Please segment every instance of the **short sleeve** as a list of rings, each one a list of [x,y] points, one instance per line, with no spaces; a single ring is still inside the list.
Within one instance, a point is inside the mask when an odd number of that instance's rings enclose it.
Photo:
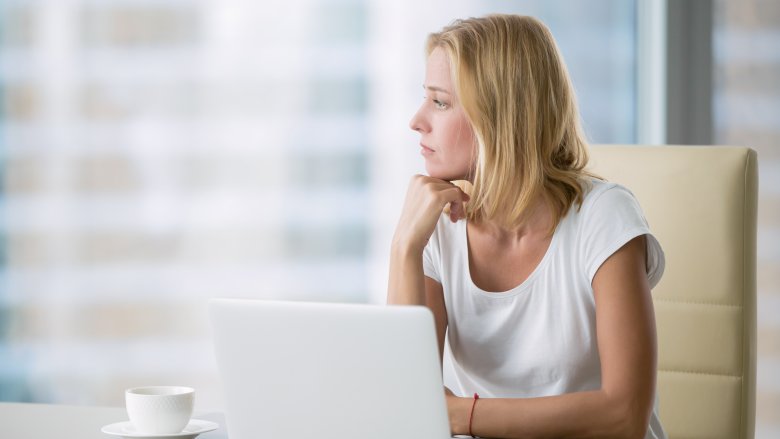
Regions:
[[[592,283],[594,277],[599,268],[610,256],[635,237],[646,235],[647,253],[646,272],[651,289],[660,281],[665,265],[664,253],[657,239],[652,235],[639,203],[629,190],[619,185],[612,185],[605,190],[593,196],[594,198],[584,213],[580,231],[581,235],[581,253],[585,266],[588,281]]]
[[[423,269],[424,275],[436,281],[441,284],[442,283],[440,270],[441,268],[441,252],[438,233],[439,224],[437,226],[425,247],[423,253]]]

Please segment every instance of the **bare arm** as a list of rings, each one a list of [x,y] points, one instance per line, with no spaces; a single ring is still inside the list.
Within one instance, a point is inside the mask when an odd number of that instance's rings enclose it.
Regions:
[[[443,357],[443,349],[447,325],[447,317],[441,284],[423,274],[422,261],[422,252],[407,252],[394,248],[391,256],[390,277],[388,292],[388,304],[425,305],[434,313],[440,361]],[[394,295],[390,293],[398,292]]]
[[[426,305],[425,284],[422,263],[423,250],[445,206],[450,204],[453,222],[463,215],[463,202],[469,198],[461,189],[449,182],[429,177],[419,175],[411,178],[402,213],[394,235],[391,251],[387,304]]]
[[[448,182],[419,175],[412,178],[409,185],[403,211],[394,235],[391,252],[387,304],[425,305],[434,313],[440,361],[443,357],[443,348],[447,325],[447,318],[441,284],[425,276],[423,270],[423,250],[432,233],[444,207],[450,205],[450,217],[454,222],[463,216],[463,202],[469,198],[460,188]]]
[[[442,286],[435,280],[425,276],[426,306],[433,312],[435,321],[439,351],[440,362],[443,358],[443,351],[448,322]]]
[[[609,258],[599,269],[592,282],[596,304],[596,327],[602,375],[602,387],[598,390],[549,397],[522,399],[480,399],[476,405],[472,426],[474,434],[484,437],[501,438],[591,437],[606,438],[642,438],[646,431],[652,410],[656,376],[656,339],[654,313],[645,271],[645,238],[639,236],[628,243]],[[453,434],[467,434],[472,399],[447,396]]]

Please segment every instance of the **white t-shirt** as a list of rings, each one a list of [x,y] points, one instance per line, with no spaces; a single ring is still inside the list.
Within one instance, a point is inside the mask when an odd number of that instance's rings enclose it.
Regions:
[[[622,186],[593,179],[579,211],[573,206],[557,226],[545,255],[530,276],[518,286],[506,292],[486,292],[473,283],[469,270],[466,221],[450,222],[448,215],[442,215],[423,254],[424,274],[442,284],[448,319],[447,348],[445,352],[445,384],[457,394],[469,396],[476,392],[482,397],[537,397],[600,389],[601,374],[596,335],[596,316],[592,282],[594,275],[605,260],[634,237],[647,235],[647,275],[651,288],[657,284],[664,270],[664,255],[659,243],[651,234],[639,204],[631,192]],[[659,423],[656,403],[646,438],[666,438]]]

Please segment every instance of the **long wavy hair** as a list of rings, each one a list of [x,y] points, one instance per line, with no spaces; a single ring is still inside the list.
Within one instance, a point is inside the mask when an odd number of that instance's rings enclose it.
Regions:
[[[428,35],[426,47],[428,56],[436,48],[442,48],[449,56],[455,91],[473,128],[478,145],[473,162],[471,199],[465,212],[469,220],[493,220],[506,227],[516,227],[523,223],[531,205],[540,196],[545,197],[554,212],[551,234],[573,204],[582,205],[584,177],[590,175],[585,169],[588,162],[587,144],[582,131],[573,87],[552,35],[545,25],[533,17],[513,15],[489,15],[484,17],[457,20],[439,32]]]

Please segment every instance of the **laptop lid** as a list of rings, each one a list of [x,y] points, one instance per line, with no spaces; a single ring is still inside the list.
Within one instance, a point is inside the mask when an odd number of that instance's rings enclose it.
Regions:
[[[337,438],[341,439],[450,438],[449,425],[432,313],[425,307],[311,303],[229,299],[212,299],[209,305],[214,332],[215,352],[225,395],[228,433],[231,439],[276,438]]]

